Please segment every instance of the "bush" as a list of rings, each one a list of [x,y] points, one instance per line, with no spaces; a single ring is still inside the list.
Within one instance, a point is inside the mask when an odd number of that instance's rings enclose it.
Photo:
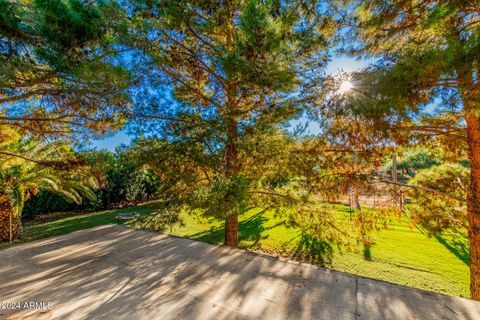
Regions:
[[[96,174],[101,177],[102,183],[100,189],[96,191],[96,199],[87,201],[80,205],[76,205],[68,202],[61,197],[50,192],[41,192],[36,196],[30,198],[25,204],[23,215],[24,219],[31,219],[40,214],[62,211],[69,211],[73,210],[86,211],[93,211],[129,205],[154,199],[159,189],[159,178],[151,172],[136,163],[130,156],[129,149],[119,149],[114,153],[102,151],[100,152],[90,152],[83,155],[92,165],[97,170]]]
[[[33,197],[26,201],[22,213],[22,218],[27,220],[32,219],[36,216],[40,214],[63,211],[68,211],[75,210],[77,206],[73,203],[71,203],[66,200],[58,194],[47,191],[44,191]]]

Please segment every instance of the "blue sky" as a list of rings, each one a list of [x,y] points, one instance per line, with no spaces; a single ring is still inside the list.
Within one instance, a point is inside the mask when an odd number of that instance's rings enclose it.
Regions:
[[[131,141],[132,137],[128,136],[124,131],[120,131],[118,132],[112,136],[103,138],[104,139],[93,141],[91,145],[95,148],[100,150],[103,149],[107,150],[112,151],[118,146],[124,144],[128,145]]]
[[[341,71],[349,72],[357,70],[367,66],[368,62],[363,60],[360,61],[350,57],[344,56],[334,56],[327,66],[327,70],[326,70],[328,74],[335,74]]]
[[[360,69],[366,66],[367,62],[365,61],[359,61],[349,57],[343,56],[334,56],[328,65],[326,70],[328,74],[335,74],[342,71],[348,72]],[[112,151],[118,146],[124,144],[129,145],[133,137],[126,134],[125,131],[120,131],[113,135],[114,136],[105,137],[102,139],[91,142],[91,146],[99,150],[105,149],[106,150]],[[308,126],[307,130],[310,132],[314,132],[319,129],[313,124]],[[306,122],[306,119],[292,121],[292,125],[303,124]]]

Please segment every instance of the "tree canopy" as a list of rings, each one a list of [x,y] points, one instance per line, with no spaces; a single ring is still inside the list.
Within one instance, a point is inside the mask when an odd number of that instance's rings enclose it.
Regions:
[[[130,74],[117,56],[126,49],[119,41],[120,32],[126,28],[123,12],[115,1],[86,2],[77,0],[54,1],[46,0],[17,1],[0,0],[0,128],[13,126],[25,133],[46,134],[67,137],[73,133],[78,134],[87,129],[91,133],[106,133],[125,116],[121,113],[128,105],[129,99],[126,90],[130,80]]]
[[[266,154],[275,148],[281,125],[302,113],[302,101],[307,99],[297,94],[303,89],[316,83],[325,65],[325,53],[328,43],[328,16],[317,13],[317,2],[247,1],[227,1],[217,4],[207,1],[167,1],[156,3],[138,1],[132,2],[133,10],[132,20],[135,28],[130,41],[144,52],[149,85],[145,92],[153,99],[143,99],[136,109],[137,117],[158,120],[149,130],[164,139],[159,144],[162,159],[170,155],[175,180],[197,190],[197,205],[226,219],[226,244],[235,246],[237,242],[237,216],[245,209],[253,191],[265,178],[261,171],[251,171],[268,165]],[[151,86],[159,81],[170,86],[165,91],[150,95]],[[143,120],[137,127],[144,128]]]

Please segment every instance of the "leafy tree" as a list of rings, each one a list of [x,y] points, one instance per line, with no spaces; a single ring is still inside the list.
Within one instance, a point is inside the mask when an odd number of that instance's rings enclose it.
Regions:
[[[409,174],[414,175],[416,170],[425,169],[438,165],[440,161],[439,157],[429,150],[424,148],[409,148],[411,149],[401,150],[401,153],[397,159],[397,169],[407,171]],[[390,171],[392,166],[391,159],[386,160],[385,170]]]
[[[303,89],[316,84],[324,66],[329,16],[316,13],[320,7],[316,2],[292,2],[249,0],[243,1],[230,0],[216,3],[209,1],[163,1],[159,3],[131,1],[133,27],[131,42],[142,50],[146,57],[143,67],[148,84],[144,91],[150,100],[136,106],[136,116],[159,121],[147,123],[143,120],[137,127],[159,135],[159,140],[139,144],[138,148],[148,147],[153,158],[150,162],[168,188],[175,186],[178,194],[174,202],[187,204],[192,208],[198,208],[225,220],[225,245],[236,246],[238,239],[238,216],[254,202],[260,205],[270,198],[290,198],[285,195],[281,196],[267,187],[266,180],[275,178],[270,175],[277,170],[279,156],[284,153],[279,127],[302,112],[302,102],[309,97],[297,94]],[[172,89],[162,88],[152,95],[150,90],[160,83],[170,85]],[[279,151],[271,160],[265,156],[272,150]]]
[[[60,194],[71,201],[81,203],[83,197],[91,198],[95,196],[92,190],[97,184],[96,179],[88,175],[78,165],[66,167],[68,162],[72,165],[71,150],[63,144],[46,144],[33,140],[27,140],[18,138],[2,148],[0,155],[0,241],[17,239],[21,234],[22,230],[21,216],[25,201],[32,195],[36,194],[41,190],[48,190]],[[18,154],[13,158],[3,154],[11,152]]]
[[[92,210],[96,210],[140,202],[154,199],[158,191],[158,178],[152,172],[147,170],[143,165],[138,163],[133,156],[130,148],[118,148],[114,153],[105,151],[95,152],[89,152],[84,155],[87,161],[91,166],[95,166],[102,182],[101,187],[96,194],[96,202],[87,204],[87,209]]]
[[[466,152],[470,161],[470,180],[467,194],[471,264],[471,299],[480,300],[480,110],[479,94],[480,84],[478,76],[480,35],[479,7],[477,1],[390,1],[370,0],[366,1],[348,1],[349,6],[339,17],[339,23],[344,25],[345,52],[365,57],[372,57],[375,61],[371,69],[353,78],[354,86],[353,94],[357,113],[374,120],[378,128],[389,128],[392,139],[397,143],[407,143],[413,141],[425,141],[433,138],[435,143],[442,144],[451,156],[459,156]]]
[[[145,163],[151,171],[157,174],[160,180],[159,198],[166,206],[157,215],[150,218],[143,224],[148,228],[161,230],[172,223],[178,222],[178,211],[184,210],[224,220],[227,214],[233,212],[241,213],[251,209],[260,207],[265,210],[273,210],[282,217],[287,225],[299,227],[309,236],[319,241],[326,241],[340,245],[351,246],[360,243],[370,245],[374,243],[369,233],[379,228],[379,223],[385,222],[391,215],[387,210],[360,210],[351,216],[350,223],[345,223],[345,219],[338,219],[337,210],[326,202],[336,200],[347,193],[350,186],[355,182],[368,190],[369,186],[368,181],[360,174],[354,174],[355,170],[362,167],[360,163],[352,164],[347,154],[339,154],[328,149],[320,138],[292,136],[281,130],[276,130],[261,135],[257,133],[239,144],[239,153],[243,161],[242,176],[229,180],[215,173],[215,160],[205,154],[195,141],[173,141],[157,138],[142,139],[135,142],[133,149],[140,163]],[[339,161],[345,162],[343,174],[330,175],[335,167],[338,173]],[[364,168],[368,173],[371,168]]]
[[[127,49],[119,44],[118,34],[126,27],[122,12],[115,1],[100,1],[88,2],[77,0],[34,0],[22,1],[0,0],[0,131],[9,126],[28,133],[66,136],[87,129],[91,132],[103,133],[115,127],[124,116],[120,113],[127,106],[128,98],[125,91],[129,83],[130,75],[117,57]]]

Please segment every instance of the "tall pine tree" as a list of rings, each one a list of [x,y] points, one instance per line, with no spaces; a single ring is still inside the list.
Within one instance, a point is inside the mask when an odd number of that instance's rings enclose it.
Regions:
[[[376,62],[369,72],[359,75],[353,94],[356,98],[356,111],[373,119],[378,126],[390,130],[392,139],[404,144],[413,138],[417,142],[429,137],[444,144],[450,151],[465,149],[470,160],[470,183],[467,196],[468,218],[469,222],[471,299],[480,300],[480,83],[479,79],[480,63],[480,9],[478,1],[391,1],[369,0],[349,2],[350,7],[339,18],[348,31],[344,31],[346,52],[359,56],[374,58]]]
[[[225,218],[225,245],[236,246],[238,241],[238,218],[254,195],[268,196],[270,191],[255,189],[268,174],[252,170],[276,166],[266,155],[278,145],[274,141],[279,139],[279,126],[286,124],[288,120],[301,114],[304,97],[300,98],[298,92],[321,75],[325,60],[324,52],[327,44],[324,32],[328,29],[329,17],[317,14],[321,8],[315,1],[237,0],[215,1],[157,1],[132,1],[134,30],[131,39],[132,44],[142,49],[148,61],[144,66],[147,82],[144,93],[150,97],[149,101],[137,106],[135,115],[143,119],[158,120],[157,125],[150,126],[143,120],[138,126],[164,137],[157,150],[165,156],[171,154],[168,171],[187,189],[197,188],[196,206]],[[153,89],[156,81],[166,85],[164,93]],[[270,139],[275,146],[264,144]],[[192,197],[187,198],[192,206]],[[279,196],[271,192],[272,197]]]

